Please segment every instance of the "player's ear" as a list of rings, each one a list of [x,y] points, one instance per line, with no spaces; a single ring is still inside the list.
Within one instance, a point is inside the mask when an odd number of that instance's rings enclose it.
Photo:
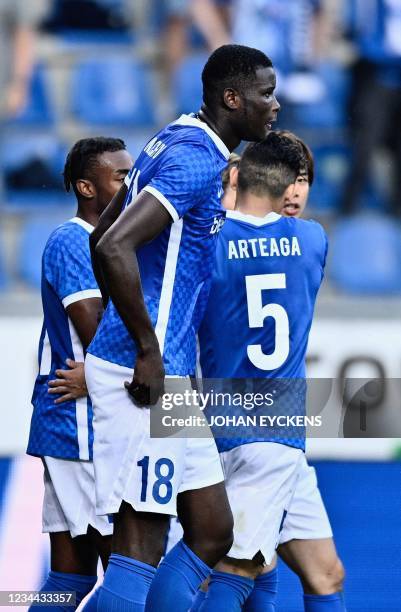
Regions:
[[[230,188],[235,191],[237,190],[238,178],[239,169],[235,166],[230,169],[229,176],[229,180]]]
[[[229,110],[235,110],[241,107],[241,97],[238,91],[232,88],[226,88],[223,93],[223,97],[224,103]]]
[[[84,179],[79,179],[76,183],[76,187],[79,193],[84,197],[88,199],[92,199],[96,194],[96,190],[94,185],[90,180]]]

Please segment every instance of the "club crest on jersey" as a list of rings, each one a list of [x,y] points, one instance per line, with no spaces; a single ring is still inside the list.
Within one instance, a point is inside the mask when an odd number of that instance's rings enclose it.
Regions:
[[[214,217],[214,221],[210,231],[210,234],[215,234],[219,232],[223,226],[225,221],[225,217]]]

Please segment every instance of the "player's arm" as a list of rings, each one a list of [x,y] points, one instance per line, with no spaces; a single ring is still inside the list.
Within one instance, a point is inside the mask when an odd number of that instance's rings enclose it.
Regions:
[[[66,312],[74,327],[82,344],[85,353],[95,334],[103,312],[102,302],[101,298],[93,297],[92,298],[80,300],[72,303],[66,307]]]
[[[163,391],[164,379],[164,369],[158,341],[145,305],[136,253],[137,249],[156,238],[172,220],[169,213],[156,197],[146,191],[142,191],[137,197],[134,203],[127,208],[103,235],[97,243],[95,257],[106,285],[106,289],[137,347],[138,353],[132,382],[126,386],[135,401],[144,405],[156,403]]]
[[[94,336],[103,311],[101,298],[94,298],[79,300],[67,306],[66,312],[74,327],[82,344],[83,349],[85,352]],[[60,369],[55,372],[57,379],[49,380],[49,394],[60,395],[53,403],[57,404],[87,396],[87,390],[84,371],[84,363],[67,359],[66,364],[69,369],[64,370]]]
[[[107,290],[107,285],[103,276],[101,267],[96,256],[96,247],[99,241],[110,227],[117,219],[121,213],[123,207],[128,193],[128,188],[126,184],[123,184],[119,191],[118,191],[100,217],[98,224],[91,234],[90,239],[90,246],[93,271],[102,295],[104,307],[107,304],[109,296]]]

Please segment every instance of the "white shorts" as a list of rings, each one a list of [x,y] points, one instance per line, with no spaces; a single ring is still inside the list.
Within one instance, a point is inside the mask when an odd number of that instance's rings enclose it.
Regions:
[[[43,533],[51,533],[69,531],[72,537],[86,534],[90,524],[103,535],[111,535],[114,527],[109,522],[107,517],[100,517],[96,516],[94,470],[92,461],[68,460],[45,456],[43,460],[44,466],[44,484],[45,488],[42,517]]]
[[[332,538],[333,535],[329,520],[318,486],[315,469],[307,464],[306,454],[302,454],[295,490],[288,509],[279,538],[279,545],[294,539],[305,540]],[[166,553],[183,537],[183,531],[180,522],[175,518],[171,518],[166,549]]]
[[[227,556],[239,559],[252,559],[260,550],[267,564],[271,562],[277,546],[285,517],[289,510],[291,501],[296,485],[303,454],[301,450],[276,443],[255,442],[243,445],[221,454],[227,492],[234,519],[234,543]]]
[[[124,382],[132,380],[133,370],[111,363],[88,354],[85,363],[85,376],[94,411],[94,462],[96,486],[96,505],[98,515],[112,514],[118,511],[123,500],[130,504],[135,510],[175,515],[177,494],[187,490],[203,488],[223,481],[223,475],[218,452],[212,435],[206,438],[150,438],[150,408],[136,406],[124,386]],[[166,392],[172,391],[177,392],[177,378],[174,378],[174,389],[169,389],[168,377],[165,382]],[[190,388],[190,379],[182,378],[182,392]]]
[[[332,538],[333,536],[329,520],[318,486],[315,469],[308,465],[306,457],[303,453],[294,494],[280,534],[279,545],[294,539],[298,539],[302,540]]]

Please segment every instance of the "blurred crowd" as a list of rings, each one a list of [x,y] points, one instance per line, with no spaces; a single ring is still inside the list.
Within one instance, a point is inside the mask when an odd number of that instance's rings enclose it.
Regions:
[[[310,199],[312,213],[324,219],[338,219],[367,209],[400,218],[401,206],[398,196],[401,174],[401,0],[29,0],[0,0],[0,221],[13,215],[24,220],[32,214],[63,214],[71,202],[63,192],[60,174],[65,153],[75,138],[103,133],[124,138],[134,156],[155,129],[181,112],[197,111],[201,100],[200,71],[209,52],[224,43],[235,42],[259,48],[272,58],[278,77],[278,97],[282,107],[278,127],[294,130],[309,143],[316,161],[316,179]]]

